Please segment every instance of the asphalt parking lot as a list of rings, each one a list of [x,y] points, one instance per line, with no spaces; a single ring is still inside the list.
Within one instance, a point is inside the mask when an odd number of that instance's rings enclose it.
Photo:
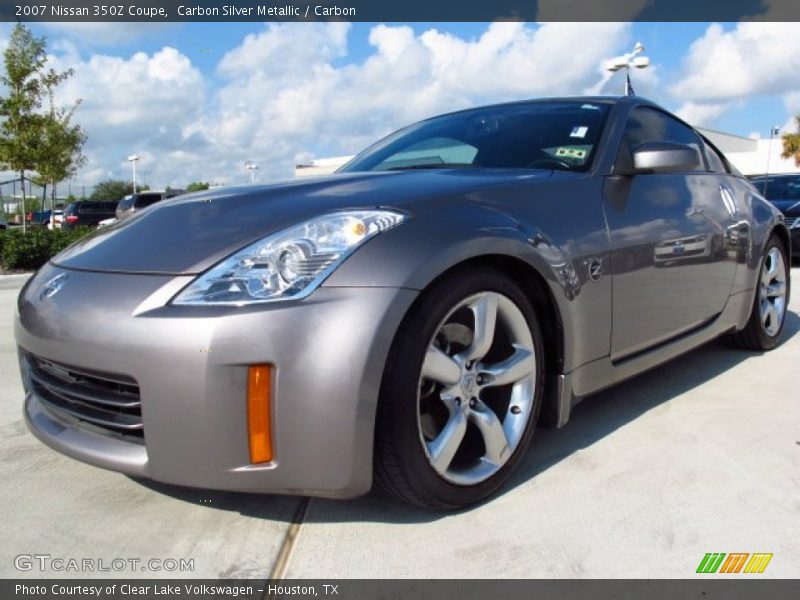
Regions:
[[[194,558],[194,572],[153,573],[128,570],[95,576],[288,577],[308,578],[437,577],[690,578],[706,552],[765,552],[775,554],[762,577],[800,578],[800,404],[797,400],[797,370],[800,366],[800,301],[796,292],[788,311],[784,344],[765,355],[732,350],[719,341],[585,401],[576,409],[566,429],[540,431],[518,473],[497,498],[475,509],[452,515],[431,514],[405,507],[376,493],[350,502],[191,490],[138,481],[70,460],[48,449],[27,432],[20,413],[23,399],[12,332],[13,306],[22,278],[0,278],[0,471],[4,542],[0,548],[0,577],[88,576],[92,573],[17,571],[14,558],[21,554],[48,554],[53,557],[113,560],[117,558]],[[800,267],[791,273],[800,282]]]

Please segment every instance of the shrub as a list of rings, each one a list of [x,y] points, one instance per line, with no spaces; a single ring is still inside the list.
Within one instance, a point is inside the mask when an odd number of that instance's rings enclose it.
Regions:
[[[3,232],[0,244],[0,263],[5,269],[14,270],[36,270],[72,243],[88,233],[89,228],[78,228],[71,230],[49,230],[43,227],[35,227],[24,233],[17,229]]]

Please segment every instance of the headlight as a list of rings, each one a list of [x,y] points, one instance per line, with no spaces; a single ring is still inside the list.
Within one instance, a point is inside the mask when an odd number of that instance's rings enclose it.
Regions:
[[[387,210],[356,210],[331,213],[307,221],[271,235],[235,253],[200,276],[175,297],[173,305],[239,305],[300,298],[309,295],[350,254],[368,239],[402,222],[407,217],[403,213]]]

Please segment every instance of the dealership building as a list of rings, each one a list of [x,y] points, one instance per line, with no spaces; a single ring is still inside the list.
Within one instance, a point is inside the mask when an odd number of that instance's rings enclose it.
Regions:
[[[767,173],[800,173],[800,167],[796,166],[793,159],[785,159],[781,157],[783,144],[779,136],[772,139],[756,139],[710,129],[698,128],[698,130],[723,152],[734,166],[745,175],[757,175]],[[352,156],[335,157],[316,159],[303,164],[296,165],[294,171],[296,177],[314,176],[329,174],[347,162]]]

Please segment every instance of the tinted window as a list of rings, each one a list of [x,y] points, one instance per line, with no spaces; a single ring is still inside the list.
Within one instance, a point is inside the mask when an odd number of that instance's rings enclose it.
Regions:
[[[79,212],[83,214],[105,213],[109,211],[108,207],[108,203],[100,202],[84,202],[79,205]]]
[[[727,173],[728,171],[725,160],[716,148],[706,140],[704,140],[704,150],[709,171],[715,173]]]
[[[132,196],[126,196],[117,204],[117,208],[121,210],[126,210],[130,209],[133,205],[134,200]]]
[[[151,194],[140,194],[136,197],[135,202],[135,206],[137,209],[146,207],[151,205],[161,200],[163,196],[159,193],[153,193]]]
[[[604,127],[609,108],[607,104],[578,102],[533,102],[481,108],[437,117],[408,127],[384,139],[357,156],[340,171],[344,172],[399,169],[461,167],[490,168],[539,168],[584,171],[589,168]]]
[[[701,153],[702,142],[699,136],[690,128],[662,111],[649,107],[637,107],[630,114],[623,137],[617,165],[624,171],[630,170],[632,163],[632,151],[638,146],[646,142],[660,142],[664,141],[678,143],[691,146]],[[702,159],[694,171],[705,171]]]
[[[800,201],[800,175],[793,177],[782,176],[776,177],[766,177],[754,179],[752,182],[756,187],[767,199],[774,200],[796,200]]]
[[[76,211],[77,207],[77,203],[71,203],[66,207],[64,211],[64,215],[73,215]]]

